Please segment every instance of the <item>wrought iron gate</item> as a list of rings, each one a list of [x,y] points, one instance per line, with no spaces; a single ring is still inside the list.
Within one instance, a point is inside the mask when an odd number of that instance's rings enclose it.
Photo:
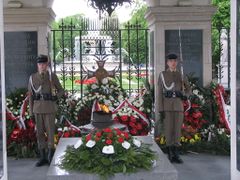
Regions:
[[[130,94],[139,92],[144,83],[148,81],[148,30],[143,28],[136,21],[136,24],[131,24],[127,23],[123,28],[119,27],[118,19],[108,18],[104,18],[100,20],[93,20],[82,18],[77,24],[73,24],[72,21],[68,24],[62,22],[58,29],[52,29],[52,44],[53,70],[59,77],[64,88],[74,94],[79,93],[81,97],[87,84],[94,81],[94,79],[87,79],[94,76],[94,72],[99,68],[99,62],[103,63],[104,67],[112,77],[114,74],[118,82],[121,87],[127,90]]]

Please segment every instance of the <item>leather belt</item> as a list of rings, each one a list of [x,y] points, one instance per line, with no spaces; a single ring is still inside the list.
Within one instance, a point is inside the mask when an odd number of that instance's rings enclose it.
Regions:
[[[50,101],[48,100],[53,101],[57,100],[57,96],[53,96],[50,94],[44,93],[46,94],[36,94],[33,96],[33,100],[43,100]]]

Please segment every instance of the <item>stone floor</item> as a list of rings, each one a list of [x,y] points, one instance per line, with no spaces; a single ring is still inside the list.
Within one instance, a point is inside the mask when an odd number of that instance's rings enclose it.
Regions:
[[[230,156],[218,156],[206,154],[194,154],[188,153],[190,154],[183,155],[184,164],[178,165],[180,164],[173,164],[177,170],[179,174],[179,180],[230,180]],[[48,170],[48,166],[38,167],[38,168],[34,166],[37,159],[27,159],[15,160],[9,156],[8,161],[8,180],[42,180],[46,179],[46,175]]]

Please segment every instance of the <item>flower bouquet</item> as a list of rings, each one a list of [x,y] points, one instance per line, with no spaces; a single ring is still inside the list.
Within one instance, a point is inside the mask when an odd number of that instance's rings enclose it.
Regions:
[[[80,171],[86,173],[95,173],[99,175],[103,178],[107,178],[114,175],[116,173],[132,173],[137,171],[140,169],[151,169],[156,158],[155,152],[150,149],[148,145],[143,143],[126,132],[120,130],[116,128],[106,128],[101,130],[97,130],[87,135],[82,137],[74,146],[68,146],[63,157],[62,158],[60,166],[67,170],[75,170]]]

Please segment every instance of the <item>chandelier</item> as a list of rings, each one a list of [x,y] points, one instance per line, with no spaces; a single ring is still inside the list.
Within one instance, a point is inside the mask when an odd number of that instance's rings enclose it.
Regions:
[[[134,0],[88,0],[89,5],[96,9],[97,9],[101,12],[102,12],[106,11],[109,15],[110,16],[117,6],[122,6],[124,2],[126,2],[130,3]]]

